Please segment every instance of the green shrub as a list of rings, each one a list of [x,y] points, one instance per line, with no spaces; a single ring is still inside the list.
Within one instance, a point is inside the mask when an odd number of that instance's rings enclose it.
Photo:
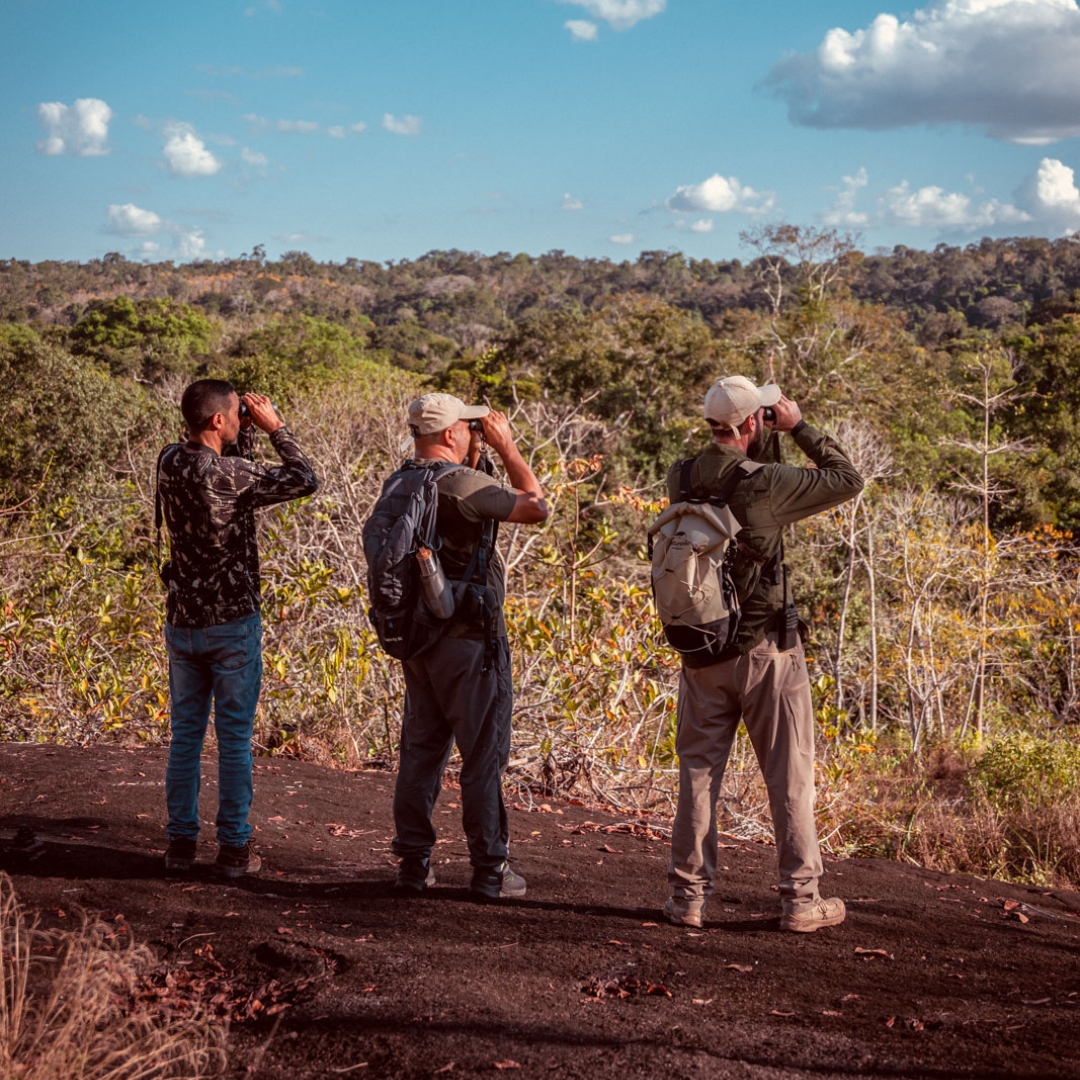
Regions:
[[[1046,740],[1025,733],[1012,735],[990,744],[974,767],[971,780],[974,790],[985,797],[992,805],[1005,809],[1052,806],[1080,792],[1080,744],[1070,739]]]

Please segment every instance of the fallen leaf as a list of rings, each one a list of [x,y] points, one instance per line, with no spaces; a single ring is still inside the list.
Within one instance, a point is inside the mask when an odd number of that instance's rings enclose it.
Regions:
[[[150,815],[145,813],[141,813],[136,815],[137,819],[145,819],[149,818]]]
[[[1002,905],[1005,911],[1012,911],[1017,909],[1021,906],[1020,902],[1013,900],[1004,900]]]
[[[885,1022],[885,1026],[888,1028],[892,1028],[895,1024],[896,1018],[895,1016],[890,1016]]]
[[[647,995],[672,997],[672,993],[662,984],[650,984],[646,991]]]
[[[606,844],[599,849],[602,851],[608,853],[616,853],[620,854],[624,852],[620,849],[615,849],[610,846]]]
[[[870,958],[875,957],[879,957],[887,959],[894,959],[894,957],[885,950],[880,948],[876,949],[868,949],[860,947],[855,947],[854,951],[856,955],[860,955]]]
[[[700,1006],[706,1006],[712,1003],[714,999],[692,999],[692,1004]]]
[[[280,935],[291,935],[293,932],[291,928],[285,927],[278,927],[276,932]]]
[[[605,942],[606,945],[621,946],[628,944],[616,939],[611,939]]]
[[[371,984],[371,985],[364,987],[361,992],[366,994],[375,992],[377,988],[376,984]]]
[[[234,911],[226,912],[224,917],[239,917],[240,913]]]
[[[655,928],[659,925],[655,922],[648,921],[641,924],[643,928]]]
[[[795,1016],[795,1012],[786,1012],[774,1009],[770,1011],[770,1015],[785,1018],[791,1018]]]
[[[823,1016],[836,1017],[842,1017],[843,1013],[839,1011],[828,1010],[824,1010],[822,1013]]]
[[[848,993],[841,998],[842,1002],[852,1001],[860,999],[860,995],[853,993]]]
[[[511,1059],[507,1059],[503,1061],[498,1061],[493,1063],[495,1068],[500,1070],[519,1069],[523,1066]]]
[[[437,1075],[451,1072],[455,1066],[455,1062],[452,1061],[436,1070],[435,1071],[434,1075]]]
[[[753,969],[752,965],[741,965],[733,963],[725,964],[725,969],[738,971],[744,973],[751,973]]]
[[[1039,1006],[1051,1003],[1052,998],[1048,997],[1047,998],[1037,999],[1021,999],[1023,1004],[1031,1006]]]
[[[912,1018],[906,1022],[906,1026],[911,1030],[916,1031],[921,1031],[925,1030],[925,1025],[919,1018]]]
[[[267,818],[268,823],[271,822],[282,822],[286,820],[285,816],[278,815]]]

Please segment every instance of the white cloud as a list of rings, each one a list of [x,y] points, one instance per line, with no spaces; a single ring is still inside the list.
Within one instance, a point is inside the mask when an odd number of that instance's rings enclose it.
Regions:
[[[342,139],[346,138],[349,134],[359,134],[366,130],[367,124],[363,122],[360,122],[348,125],[334,125],[326,129],[328,135],[334,138]]]
[[[283,133],[295,133],[308,134],[317,132],[319,128],[319,124],[314,121],[292,120],[278,120],[275,125],[276,130]]]
[[[111,204],[107,210],[109,225],[105,231],[121,236],[146,236],[156,234],[164,228],[165,224],[159,215],[152,211],[140,208],[131,203],[121,205]]]
[[[102,231],[112,235],[144,238],[135,250],[140,258],[157,258],[164,254],[166,248],[157,240],[147,239],[152,236],[172,238],[171,252],[178,258],[189,259],[201,257],[204,253],[205,241],[202,228],[182,226],[163,218],[155,212],[129,204],[112,204],[107,209],[108,223]]]
[[[625,233],[627,234],[617,234],[609,237],[609,241],[616,244],[627,245],[633,243],[634,239],[633,234]]]
[[[564,3],[571,3],[584,9],[591,17],[605,21],[615,30],[627,30],[640,21],[653,17],[666,9],[667,0],[560,0]]]
[[[880,200],[882,211],[882,223],[897,226],[951,228],[967,231],[1031,221],[1030,215],[1016,206],[993,199],[980,205],[974,205],[970,197],[962,193],[949,193],[939,186],[926,186],[914,191],[906,180],[887,190]]]
[[[879,14],[867,28],[850,32],[839,27],[829,31],[815,51],[789,55],[775,65],[765,81],[788,101],[789,116],[796,124],[825,128],[889,129],[918,124],[962,123],[983,127],[992,137],[1037,145],[1080,135],[1080,10],[1075,0],[934,0],[903,21],[890,14]]]
[[[561,205],[562,210],[568,212],[574,212],[584,209],[584,204],[568,192],[564,194]]]
[[[669,210],[682,213],[720,213],[734,211],[753,215],[765,213],[772,209],[776,196],[771,192],[760,192],[748,186],[743,186],[735,177],[725,178],[717,173],[699,184],[682,185],[667,199],[665,204]]]
[[[400,117],[396,117],[389,113],[383,115],[382,125],[385,129],[396,134],[410,136],[420,135],[422,127],[422,119],[417,116],[407,114]]]
[[[38,151],[50,156],[68,153],[80,156],[100,156],[108,153],[107,141],[109,123],[114,114],[103,100],[92,98],[77,99],[71,106],[58,102],[40,103],[37,108],[38,118],[48,134],[45,139],[37,143]]]
[[[1080,226],[1080,191],[1076,184],[1074,170],[1056,159],[1044,158],[1035,173],[1024,182],[1016,193],[1017,200],[1033,218],[1047,226],[1057,228],[1068,234]]]
[[[191,259],[198,258],[204,254],[205,240],[202,230],[198,228],[179,230],[176,237],[176,250],[179,258]]]
[[[691,231],[698,233],[711,233],[714,228],[714,223],[712,219],[698,219],[690,225]]]
[[[246,164],[256,167],[264,167],[268,165],[269,161],[266,155],[247,147],[243,147],[240,154],[242,161]]]
[[[570,31],[572,38],[576,41],[595,41],[598,37],[598,28],[597,24],[586,20],[569,20],[564,23],[564,28]]]
[[[222,162],[209,151],[190,125],[186,123],[171,123],[165,127],[166,141],[163,152],[170,171],[174,176],[183,177],[209,176],[218,172],[222,167]]]
[[[866,168],[861,166],[855,176],[844,176],[839,192],[831,207],[824,211],[821,216],[822,222],[826,225],[834,227],[856,228],[868,225],[870,218],[869,214],[854,210],[859,190],[868,185],[868,174]]]

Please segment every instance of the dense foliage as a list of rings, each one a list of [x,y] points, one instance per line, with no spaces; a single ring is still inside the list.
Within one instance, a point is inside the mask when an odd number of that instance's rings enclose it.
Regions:
[[[641,546],[669,462],[705,444],[699,402],[715,376],[736,372],[779,381],[816,425],[836,431],[868,482],[860,499],[798,527],[789,548],[804,613],[813,626],[814,693],[821,734],[821,811],[830,845],[1041,880],[1080,879],[1074,823],[1080,810],[1075,731],[1080,717],[1080,565],[1071,533],[1080,519],[1080,243],[989,239],[967,248],[864,256],[842,235],[782,226],[747,235],[748,262],[711,263],[653,251],[633,262],[435,252],[413,262],[321,264],[296,251],[270,263],[262,250],[225,262],[141,265],[114,254],[89,264],[0,262],[0,737],[88,742],[104,736],[160,741],[168,731],[160,597],[151,547],[151,472],[158,446],[179,432],[176,400],[189,378],[216,373],[274,397],[311,453],[324,484],[316,498],[263,515],[267,679],[258,728],[262,748],[349,763],[390,760],[397,742],[400,671],[380,653],[365,619],[360,526],[385,474],[399,458],[404,403],[426,385],[489,400],[507,410],[555,508],[544,529],[504,529],[518,695],[511,777],[527,795],[573,793],[628,806],[668,805],[674,786],[675,658],[659,645]],[[768,819],[749,751],[740,741],[725,789],[727,825],[752,833]]]

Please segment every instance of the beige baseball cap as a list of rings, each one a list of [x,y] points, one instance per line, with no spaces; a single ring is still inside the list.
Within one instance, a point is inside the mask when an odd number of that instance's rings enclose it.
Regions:
[[[759,387],[743,376],[732,376],[718,380],[707,392],[704,404],[704,417],[706,421],[717,426],[729,428],[737,433],[738,427],[752,414],[762,407],[775,405],[782,395],[779,386],[772,383]]]
[[[408,422],[414,434],[424,435],[442,431],[460,420],[478,419],[488,415],[490,409],[483,405],[468,406],[457,397],[446,393],[430,393],[412,401],[408,407]]]

